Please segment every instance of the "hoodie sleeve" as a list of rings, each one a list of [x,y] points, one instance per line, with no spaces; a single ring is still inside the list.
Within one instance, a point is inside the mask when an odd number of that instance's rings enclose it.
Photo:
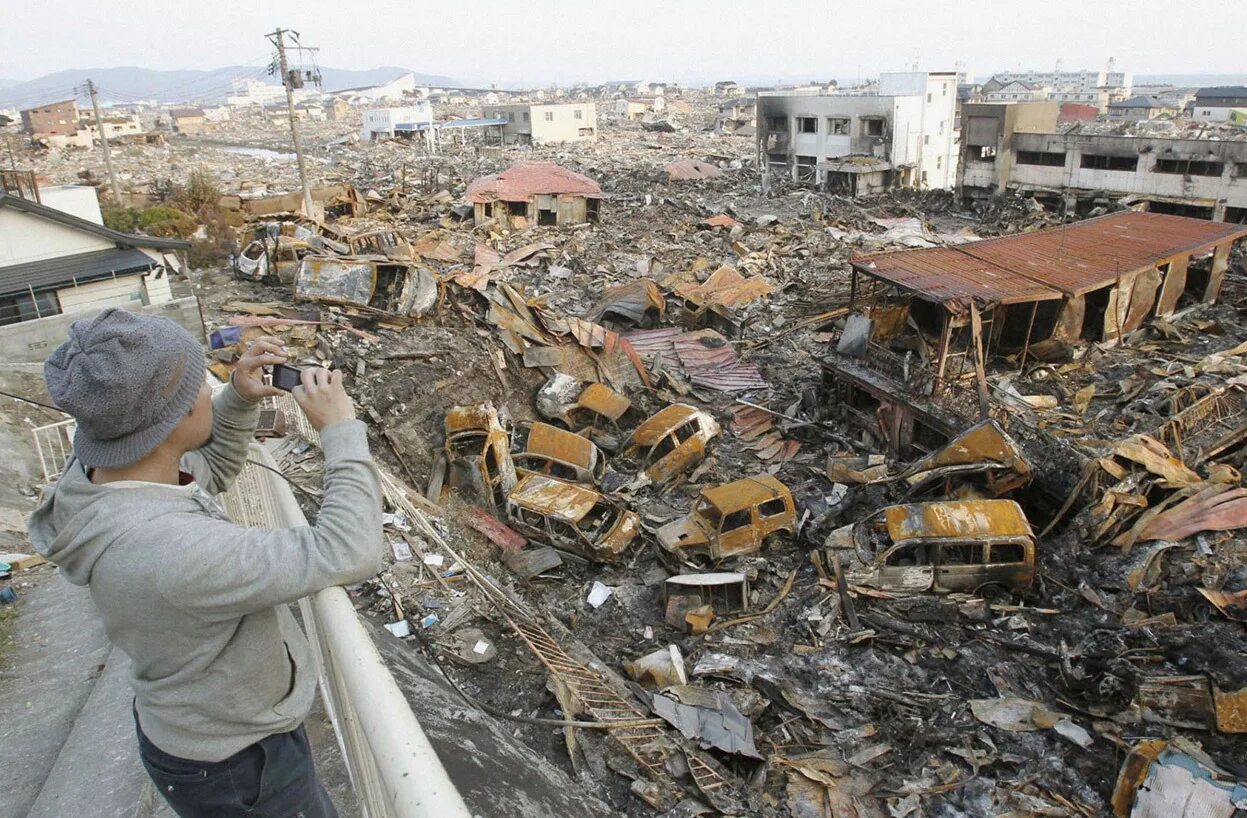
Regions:
[[[162,572],[161,592],[174,604],[208,620],[227,619],[288,603],[327,587],[361,582],[382,570],[381,482],[368,450],[365,425],[355,419],[334,424],[320,431],[325,459],[324,498],[315,526],[269,530],[243,527],[223,520],[187,520],[180,534],[176,567]]]
[[[259,417],[259,404],[246,401],[235,389],[232,380],[213,398],[213,424],[211,441],[199,449],[187,453],[183,458],[183,466],[209,494],[215,495],[228,490],[245,463],[249,443],[254,437]]]

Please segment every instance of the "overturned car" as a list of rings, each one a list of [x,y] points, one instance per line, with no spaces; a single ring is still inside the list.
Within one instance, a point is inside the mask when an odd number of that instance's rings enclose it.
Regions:
[[[1028,589],[1034,581],[1036,559],[1034,535],[1021,508],[1012,500],[993,499],[921,503],[887,507],[856,523],[833,531],[824,543],[829,555],[837,555],[846,566],[846,577],[850,583],[903,594],[932,591],[937,593],[974,592],[993,587],[1015,592]]]

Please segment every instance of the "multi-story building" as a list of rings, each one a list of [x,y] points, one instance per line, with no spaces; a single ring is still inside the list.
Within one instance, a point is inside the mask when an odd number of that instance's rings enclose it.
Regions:
[[[398,135],[410,136],[421,129],[426,131],[431,127],[433,120],[432,106],[427,102],[422,101],[415,104],[401,107],[390,107],[365,111],[362,118],[361,139],[364,143],[394,138]]]
[[[882,74],[877,93],[758,92],[756,103],[760,164],[764,179],[781,176],[830,190],[856,195],[877,192],[893,187],[950,188],[955,178],[953,143],[956,96],[956,72],[921,73]]]
[[[79,126],[78,108],[75,100],[70,99],[20,111],[23,130],[34,137],[59,136],[71,136],[77,133]]]
[[[1144,206],[1151,211],[1233,222],[1247,222],[1247,141],[1130,136],[1078,132],[1058,133],[1052,111],[1021,105],[966,104],[963,108],[964,134],[957,188],[963,199],[974,200],[1008,190],[1033,195],[1036,199],[1069,212],[1085,212],[1095,207],[1116,202]]]
[[[1097,104],[1102,95],[1105,103],[1127,99],[1132,93],[1132,77],[1129,73],[1115,71],[1111,69],[1104,71],[1024,71],[995,73],[993,79],[1003,83],[1019,82],[1051,89],[1052,96],[1044,98],[1059,102],[1072,102]]]
[[[485,105],[481,116],[486,119],[501,119],[507,122],[502,126],[503,144],[544,144],[575,141],[583,139],[595,139],[597,129],[596,104],[588,102],[570,103]]]

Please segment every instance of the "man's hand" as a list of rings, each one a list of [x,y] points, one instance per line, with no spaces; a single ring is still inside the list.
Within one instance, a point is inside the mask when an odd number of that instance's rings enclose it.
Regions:
[[[314,428],[318,431],[336,423],[355,418],[355,409],[342,384],[342,375],[340,371],[330,371],[320,367],[311,367],[302,370],[302,385],[294,387],[291,394],[303,410]]]
[[[233,374],[232,381],[234,387],[241,397],[250,402],[257,402],[264,397],[281,395],[282,391],[263,382],[263,366],[287,362],[286,348],[274,338],[264,337],[250,343],[239,360]]]

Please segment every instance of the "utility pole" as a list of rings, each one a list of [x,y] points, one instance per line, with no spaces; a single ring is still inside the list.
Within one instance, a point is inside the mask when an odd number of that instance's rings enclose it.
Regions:
[[[302,146],[297,126],[293,92],[296,80],[302,86],[302,79],[289,70],[284,36],[290,33],[297,46],[299,36],[297,32],[279,28],[266,36],[275,46],[278,53],[278,67],[286,94],[290,127],[302,189],[305,215],[310,218],[316,217]]]
[[[107,139],[99,107],[97,89],[92,80],[88,79],[85,84],[86,89],[90,95],[94,112],[96,128],[103,149],[106,171],[109,178],[110,186],[115,205],[122,205],[120,188],[111,161],[108,139]]]

